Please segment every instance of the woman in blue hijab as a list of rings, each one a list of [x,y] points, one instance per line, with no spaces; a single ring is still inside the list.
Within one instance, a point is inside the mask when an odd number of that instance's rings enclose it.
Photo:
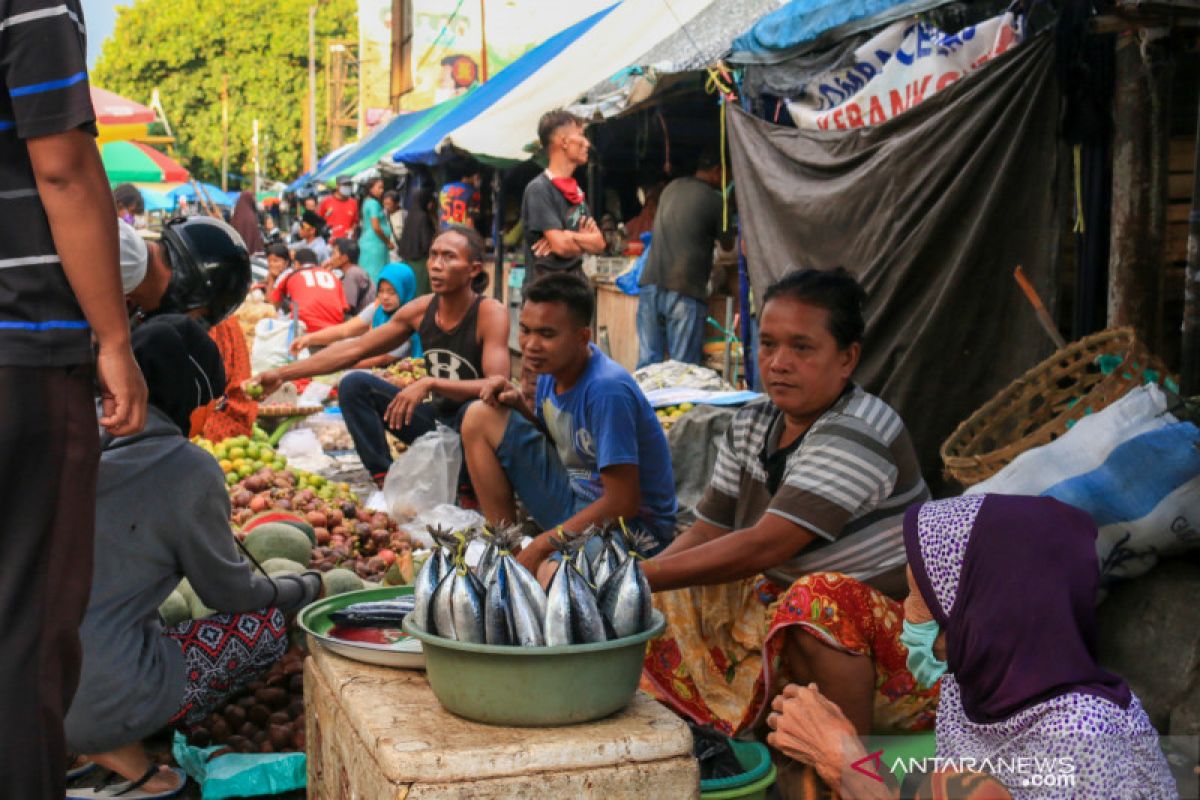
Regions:
[[[405,304],[413,300],[416,292],[416,279],[413,270],[406,263],[390,262],[384,266],[377,281],[375,299],[358,314],[342,323],[298,338],[291,344],[291,351],[294,356],[309,347],[323,347],[342,340],[360,336],[383,324]],[[390,353],[365,359],[354,366],[363,369],[386,366],[404,358],[418,358],[424,356],[419,337],[415,332],[410,340]]]

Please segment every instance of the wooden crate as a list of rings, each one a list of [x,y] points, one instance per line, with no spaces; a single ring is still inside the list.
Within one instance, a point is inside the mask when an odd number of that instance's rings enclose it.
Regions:
[[[438,703],[422,672],[373,667],[336,656],[312,641],[312,656],[306,661],[305,672],[309,799],[332,800],[497,800],[504,798],[610,798],[617,800],[663,797],[686,799],[699,797],[699,771],[691,752],[691,733],[681,719],[640,693],[625,711],[595,723],[555,728],[503,728],[468,722],[445,711]]]

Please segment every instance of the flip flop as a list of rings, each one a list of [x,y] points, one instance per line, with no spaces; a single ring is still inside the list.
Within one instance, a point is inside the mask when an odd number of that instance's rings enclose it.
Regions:
[[[179,779],[178,788],[157,793],[144,792],[141,787],[159,773],[159,765],[152,765],[142,777],[136,781],[124,781],[105,785],[100,787],[84,789],[68,789],[66,796],[67,800],[99,800],[103,798],[121,798],[121,800],[165,800],[179,795],[186,786],[187,776],[181,768],[171,768],[171,772],[175,773]]]
[[[98,765],[94,762],[89,761],[85,761],[77,766],[66,769],[66,780],[70,782],[80,778],[96,769]],[[69,756],[68,763],[75,764],[76,756]]]

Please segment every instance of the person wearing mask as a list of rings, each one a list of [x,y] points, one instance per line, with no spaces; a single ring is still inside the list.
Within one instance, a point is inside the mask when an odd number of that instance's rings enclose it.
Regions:
[[[294,253],[303,248],[312,252],[318,260],[318,263],[324,263],[330,258],[331,252],[326,240],[320,235],[320,231],[324,229],[325,225],[324,219],[314,211],[305,210],[301,218],[299,232],[299,239],[288,246]]]
[[[394,239],[388,219],[381,202],[384,191],[384,183],[382,178],[375,178],[369,182],[363,206],[363,230],[358,242],[359,264],[369,275],[369,285],[378,279],[382,269],[389,259],[389,250],[394,247]]]
[[[79,690],[64,723],[70,750],[115,773],[112,783],[99,789],[67,790],[66,798],[172,796],[186,780],[182,770],[160,766],[149,758],[141,740],[166,726],[184,730],[198,724],[262,674],[285,652],[288,641],[285,615],[317,599],[322,587],[319,572],[265,577],[242,557],[229,530],[230,503],[221,469],[211,457],[186,439],[193,411],[217,398],[227,382],[218,348],[197,322],[181,315],[163,315],[142,324],[131,336],[137,361],[149,387],[150,407],[146,429],[133,435],[103,437],[95,510],[97,519],[92,587],[81,629],[83,664]],[[214,615],[165,628],[158,609],[184,577]]]
[[[349,176],[338,176],[336,191],[326,197],[319,203],[317,211],[325,221],[328,228],[329,238],[342,238],[352,236],[359,221],[359,205],[353,194],[353,184]]]
[[[757,351],[767,396],[739,409],[720,445],[709,487],[695,508],[696,522],[660,554],[643,563],[644,574],[667,621],[666,633],[648,646],[642,685],[659,700],[687,718],[733,733],[752,726],[777,689],[779,672],[795,683],[815,683],[863,735],[875,730],[918,731],[932,728],[938,700],[938,688],[920,684],[906,665],[901,628],[905,561],[902,533],[905,508],[929,498],[910,436],[896,411],[851,381],[861,353],[866,293],[849,273],[842,269],[794,271],[772,284],[764,294]]]
[[[526,287],[520,319],[520,342],[523,362],[539,375],[534,404],[527,405],[519,389],[504,378],[491,378],[479,396],[484,401],[470,406],[462,423],[463,448],[473,485],[487,521],[493,525],[517,520],[516,499],[520,499],[543,533],[522,549],[519,560],[535,574],[552,552],[551,537],[558,527],[577,532],[618,519],[653,536],[658,552],[674,539],[677,505],[670,453],[662,427],[641,390],[626,370],[603,354],[591,341],[591,322],[595,301],[590,285],[572,275],[559,274],[545,276]]]
[[[438,197],[439,229],[444,230],[454,224],[476,228],[480,207],[480,195],[479,188],[481,177],[478,164],[473,162],[469,165],[460,165],[456,167],[457,176],[442,186]]]
[[[524,191],[521,215],[525,245],[525,280],[526,284],[549,272],[569,272],[583,278],[582,258],[585,253],[601,254],[607,246],[603,235],[589,211],[584,193],[573,176],[576,170],[587,163],[590,144],[585,135],[582,121],[566,111],[559,109],[544,113],[538,124],[538,137],[548,160],[548,168],[529,183]]]
[[[261,374],[254,379],[268,395],[285,381],[326,374],[351,367],[366,358],[385,354],[407,341],[415,333],[420,335],[429,374],[403,389],[363,371],[348,372],[339,385],[339,402],[362,463],[377,484],[381,486],[392,461],[385,434],[389,431],[408,444],[440,423],[457,430],[468,402],[477,398],[490,377],[508,377],[510,367],[508,348],[508,316],[503,304],[480,293],[487,283],[483,271],[483,238],[473,229],[455,227],[438,235],[429,249],[429,268],[433,294],[419,297],[402,307],[389,320],[358,338],[341,341],[310,357]]]
[[[415,276],[407,265],[395,261],[386,265],[374,290],[374,300],[354,316],[341,324],[296,338],[289,347],[295,357],[306,349],[327,346],[343,340],[360,336],[384,324],[403,306],[415,299]],[[366,358],[353,365],[353,369],[367,369],[386,366],[404,358],[417,358],[424,357],[419,334],[414,333],[408,341],[385,354]]]
[[[32,0],[19,4],[0,2],[0,381],[0,496],[6,517],[0,536],[4,554],[0,575],[0,701],[6,721],[0,728],[0,795],[16,798],[63,798],[67,752],[61,724],[76,690],[80,666],[79,626],[85,612],[91,580],[99,442],[95,393],[99,386],[99,422],[111,435],[135,435],[145,424],[147,391],[130,346],[130,330],[122,294],[117,213],[96,142],[95,114],[89,94],[82,8],[77,0]]]
[[[1179,791],[1148,715],[1127,682],[1097,664],[1096,600],[1099,587],[1096,525],[1087,513],[1052,498],[977,494],[914,505],[905,513],[903,535],[908,561],[902,630],[908,668],[923,686],[941,686],[936,725],[936,753],[941,763],[981,765],[975,773],[939,766],[927,774],[906,778],[904,797],[1010,797],[1022,800],[1052,797],[1177,798]],[[773,702],[768,742],[786,757],[812,766],[836,796],[883,800],[902,796],[884,762],[868,773],[850,766],[870,760],[855,723],[815,685],[804,686],[802,675]]]
[[[118,218],[134,228],[145,227],[145,209],[144,198],[139,189],[131,183],[123,183],[113,189],[113,196]]]
[[[408,264],[413,270],[417,283],[417,295],[421,296],[430,293],[430,283],[426,264],[431,244],[438,232],[435,217],[435,202],[431,190],[427,188],[419,188],[411,197],[403,232],[397,244],[397,254],[401,261]]]
[[[360,255],[358,245],[349,238],[335,239],[332,244],[332,256],[327,265],[341,279],[349,315],[356,315],[374,299],[375,286],[368,274],[359,264]]]
[[[305,326],[306,332],[315,332],[341,323],[345,320],[346,298],[342,285],[332,270],[319,263],[315,254],[306,248],[295,250],[293,268],[283,273],[273,287],[268,297],[269,302],[296,315]]]
[[[264,252],[265,248],[261,229],[259,223],[254,194],[251,190],[244,190],[239,195],[229,224],[241,235],[248,252],[252,255]]]
[[[694,175],[675,179],[662,192],[655,217],[651,245],[639,283],[637,322],[639,345],[638,368],[662,362],[668,353],[672,360],[695,364],[702,364],[705,329],[708,313],[708,286],[714,260],[714,245],[718,240],[726,250],[732,246],[732,233],[723,229],[723,203],[719,191],[722,175],[719,156],[713,152],[700,155]]]

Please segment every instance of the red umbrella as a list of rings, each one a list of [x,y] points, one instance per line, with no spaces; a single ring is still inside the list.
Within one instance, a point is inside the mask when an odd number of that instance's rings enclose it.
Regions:
[[[109,91],[92,86],[90,90],[93,105],[98,123],[102,125],[114,125],[149,124],[155,122],[157,118],[156,113],[150,108]]]

